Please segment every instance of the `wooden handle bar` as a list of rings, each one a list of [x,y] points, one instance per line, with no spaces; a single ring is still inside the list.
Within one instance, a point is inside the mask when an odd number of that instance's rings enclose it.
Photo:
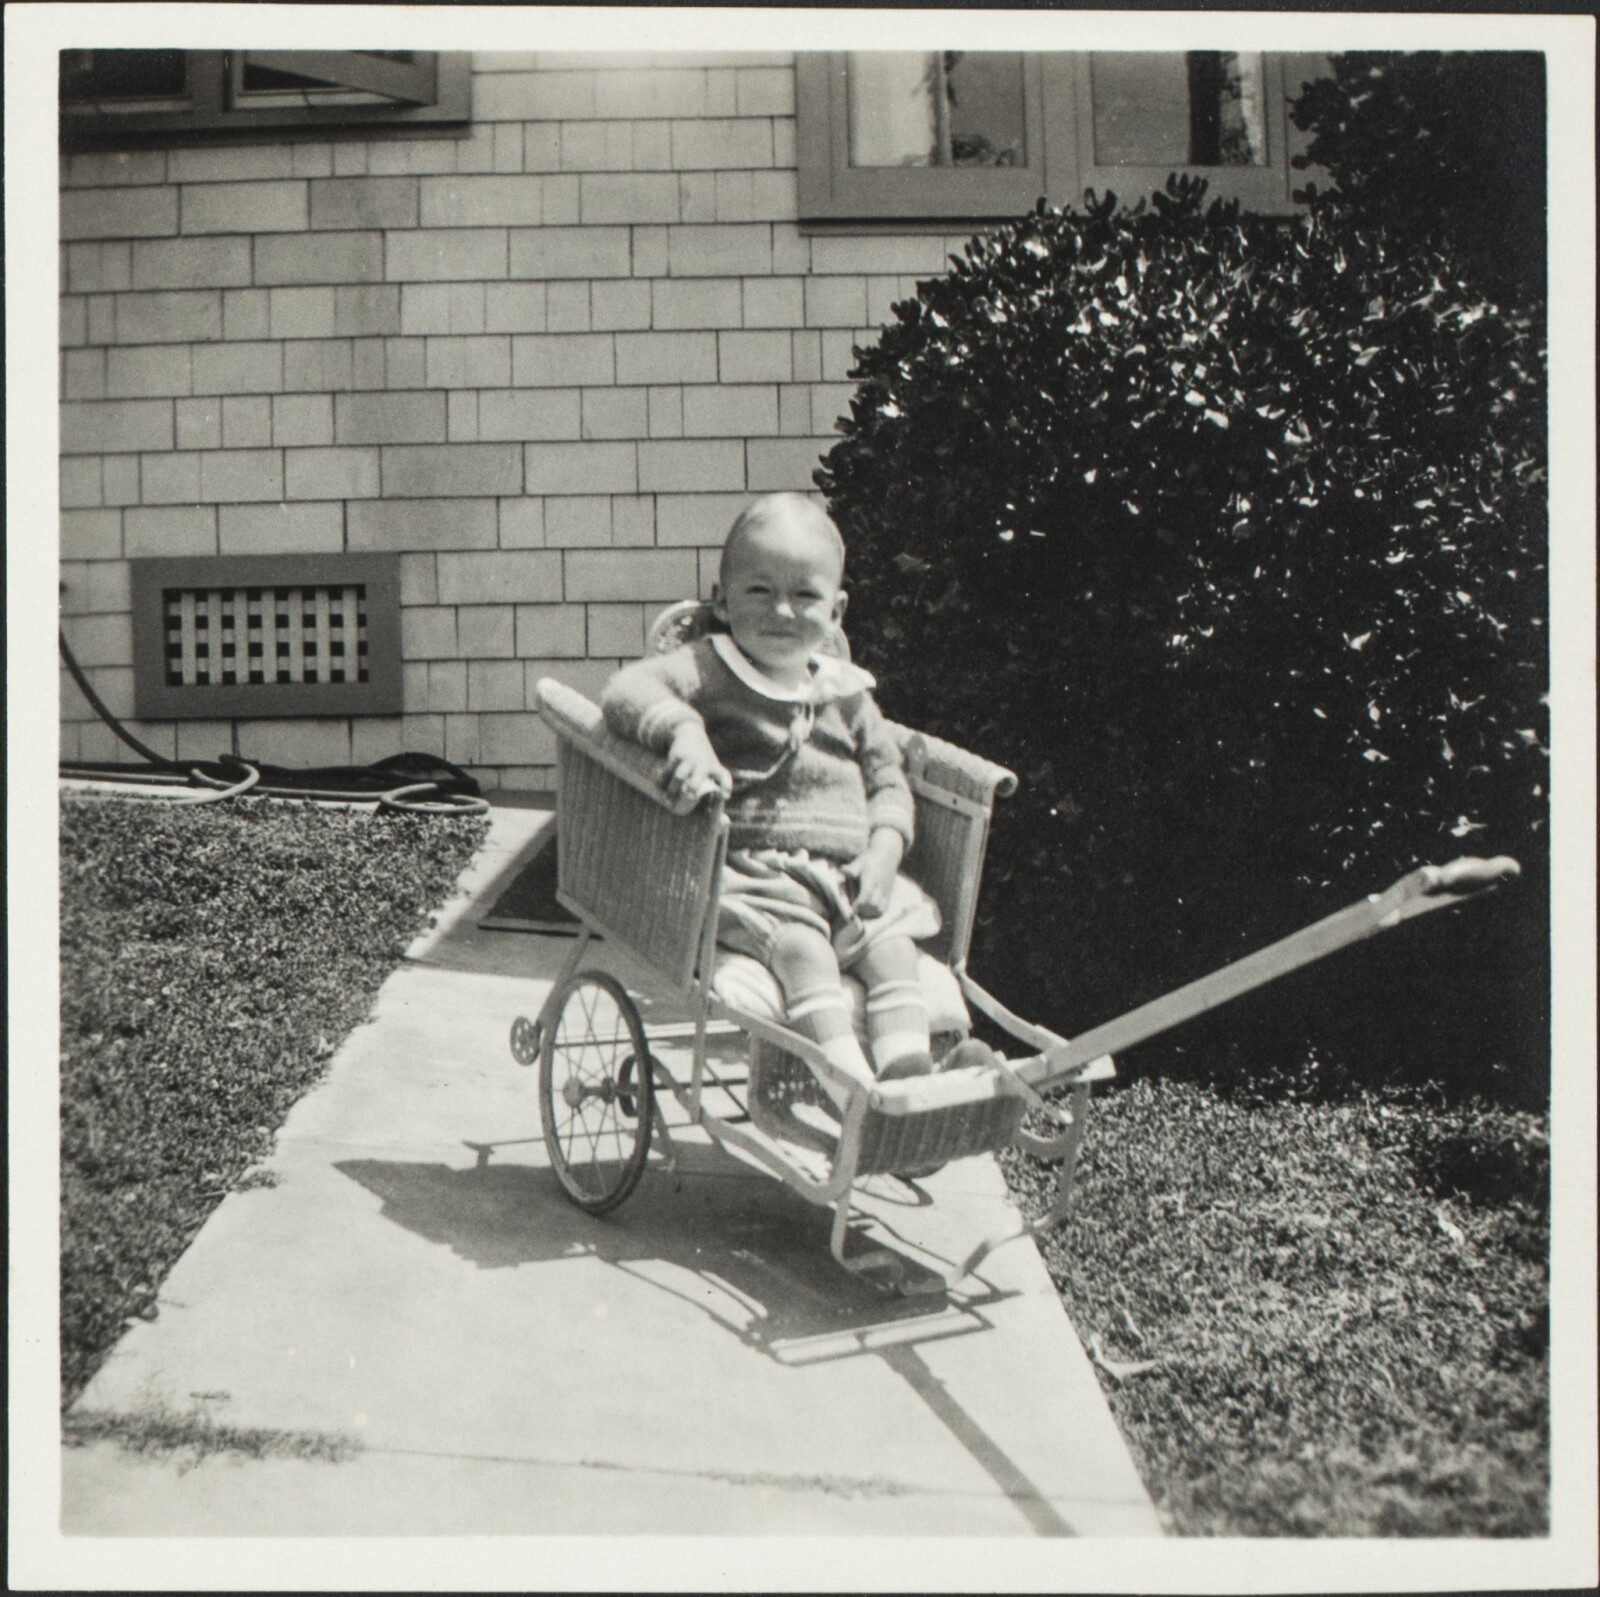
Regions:
[[[1488,890],[1509,879],[1519,876],[1522,869],[1517,861],[1506,855],[1486,860],[1474,857],[1462,857],[1442,867],[1423,866],[1414,874],[1423,879],[1422,892],[1430,894],[1441,892],[1462,895]]]

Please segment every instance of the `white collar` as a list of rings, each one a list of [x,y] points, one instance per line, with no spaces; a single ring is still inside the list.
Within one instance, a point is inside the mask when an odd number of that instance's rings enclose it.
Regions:
[[[798,688],[787,687],[775,681],[744,653],[728,633],[711,633],[709,639],[714,651],[736,678],[757,694],[776,702],[817,704],[871,689],[876,684],[871,675],[850,662],[831,656],[813,656],[809,663],[811,681]]]

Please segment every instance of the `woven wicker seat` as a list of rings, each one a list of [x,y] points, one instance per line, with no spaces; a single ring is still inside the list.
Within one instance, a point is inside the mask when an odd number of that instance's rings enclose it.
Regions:
[[[766,968],[713,948],[715,839],[711,815],[721,824],[719,806],[701,806],[675,816],[660,797],[655,757],[607,731],[598,706],[548,678],[539,684],[540,708],[562,736],[559,884],[582,914],[639,956],[672,988],[690,987],[707,964],[714,974],[710,994],[728,1016],[782,1021],[781,994]],[[935,944],[942,959],[924,958],[931,1011],[949,1042],[965,1034],[969,1023],[958,985],[944,960],[964,957],[976,887],[974,858],[980,859],[990,794],[1013,781],[1009,773],[945,744],[893,727],[905,750],[918,799],[918,841],[906,864],[939,903],[944,925]],[[899,1148],[955,1148],[962,1152],[906,1156],[916,1166],[993,1147],[997,1126],[1018,1121],[1022,1110],[998,1112],[987,1089],[976,1090],[966,1127],[961,1104],[942,1104],[923,1131],[877,1125],[884,1117],[870,1113],[874,1169],[891,1169]],[[760,1040],[753,1048],[748,1113],[761,1129],[814,1148],[826,1141],[787,1112],[797,1102],[830,1109],[834,1101],[797,1054]]]

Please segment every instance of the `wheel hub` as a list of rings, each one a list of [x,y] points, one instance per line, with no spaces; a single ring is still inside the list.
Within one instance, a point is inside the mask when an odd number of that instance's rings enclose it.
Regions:
[[[617,1098],[617,1084],[608,1076],[597,1084],[587,1085],[575,1076],[571,1076],[562,1084],[561,1095],[564,1102],[569,1108],[577,1109],[587,1098],[598,1098],[608,1104]]]

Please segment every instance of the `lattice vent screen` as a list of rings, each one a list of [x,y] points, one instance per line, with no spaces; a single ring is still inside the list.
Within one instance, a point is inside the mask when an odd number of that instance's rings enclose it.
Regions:
[[[398,556],[370,553],[158,558],[132,561],[135,712],[143,719],[226,719],[397,714],[403,710]]]
[[[164,589],[166,683],[171,686],[365,682],[369,680],[366,589],[361,585],[263,588]]]

